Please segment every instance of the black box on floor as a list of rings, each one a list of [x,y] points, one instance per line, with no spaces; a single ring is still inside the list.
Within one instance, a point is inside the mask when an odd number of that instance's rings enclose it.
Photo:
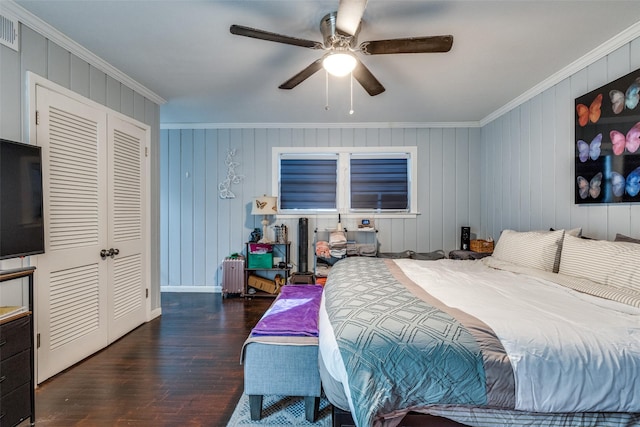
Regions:
[[[290,285],[291,284],[315,284],[316,279],[314,274],[309,272],[304,272],[306,273],[293,273],[289,280]]]

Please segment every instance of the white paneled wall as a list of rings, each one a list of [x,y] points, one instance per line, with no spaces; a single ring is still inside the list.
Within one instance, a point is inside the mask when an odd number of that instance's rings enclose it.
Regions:
[[[270,193],[272,175],[270,154],[273,146],[417,146],[419,159],[418,182],[420,216],[414,219],[381,219],[376,222],[381,252],[397,252],[408,249],[420,252],[457,249],[461,225],[470,225],[478,238],[498,237],[503,229],[527,230],[582,227],[584,234],[596,238],[613,239],[618,232],[640,238],[640,205],[574,205],[574,99],[640,67],[640,40],[635,40],[583,69],[480,128],[318,128],[161,130],[161,267],[162,289],[205,290],[217,289],[221,283],[220,262],[226,255],[243,250],[243,244],[253,227],[260,227],[259,219],[251,216],[249,203],[253,196]],[[218,199],[217,186],[225,176],[224,158],[228,149],[237,149],[238,172],[245,176],[242,183],[232,188],[237,197],[232,200]],[[294,251],[292,259],[296,262],[297,220],[277,220],[289,226]],[[310,218],[310,229],[335,226],[335,219]]]
[[[151,130],[151,195],[151,223],[150,286],[151,310],[160,309],[160,289],[157,274],[159,270],[157,249],[160,243],[156,232],[159,222],[158,215],[159,171],[157,151],[159,135],[159,105],[98,68],[77,56],[69,50],[50,40],[35,29],[21,23],[20,28],[21,40],[19,53],[5,46],[0,46],[0,137],[16,141],[29,142],[29,122],[34,119],[26,116],[28,95],[25,90],[27,72],[30,71],[111,109],[131,117],[150,126]],[[28,261],[13,259],[0,262],[0,268],[15,268]]]
[[[607,83],[640,68],[640,40],[636,39],[557,84],[482,128],[482,206],[481,233],[497,238],[503,229],[523,230],[582,227],[585,235],[596,238],[613,239],[618,232],[640,238],[640,204],[574,205],[575,176],[574,171],[574,99]]]
[[[426,252],[441,249],[448,251],[459,247],[460,226],[469,225],[478,233],[480,225],[480,175],[482,167],[479,160],[481,153],[479,128],[345,128],[311,127],[306,128],[191,129],[166,129],[161,131],[161,207],[161,285],[164,290],[205,291],[219,290],[221,283],[221,263],[226,255],[244,250],[244,244],[253,228],[261,227],[260,218],[252,216],[250,203],[255,195],[270,194],[273,175],[271,164],[271,147],[382,146],[418,146],[418,206],[420,213],[416,218],[392,219],[376,219],[381,252],[396,252],[407,250]],[[236,198],[220,199],[217,188],[227,175],[225,160],[228,150],[236,150],[237,173],[244,176],[241,183],[230,187]],[[287,224],[292,242],[292,262],[297,263],[298,219],[281,218],[271,224]],[[309,215],[309,242],[313,241],[314,228],[334,227],[338,218],[317,218]],[[345,227],[355,226],[355,220],[346,220]]]

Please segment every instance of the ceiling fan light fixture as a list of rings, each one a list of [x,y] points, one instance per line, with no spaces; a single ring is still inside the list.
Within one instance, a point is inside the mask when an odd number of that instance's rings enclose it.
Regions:
[[[347,75],[353,71],[357,64],[357,60],[352,54],[340,51],[338,52],[331,52],[326,55],[325,56],[322,62],[323,68],[330,74],[337,77],[342,77]]]

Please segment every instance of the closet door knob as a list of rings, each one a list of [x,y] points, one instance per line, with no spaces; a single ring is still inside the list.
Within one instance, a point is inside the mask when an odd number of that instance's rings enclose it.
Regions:
[[[111,257],[112,258],[114,258],[114,256],[119,254],[119,249],[110,248],[108,251],[107,255]]]

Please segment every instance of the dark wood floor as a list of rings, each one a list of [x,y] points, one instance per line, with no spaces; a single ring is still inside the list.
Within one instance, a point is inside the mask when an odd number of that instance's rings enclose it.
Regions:
[[[239,364],[240,349],[249,332],[273,300],[263,299],[246,300],[239,298],[223,299],[220,294],[202,293],[162,293],[162,316],[141,326],[107,348],[40,385],[36,391],[36,426],[225,426],[230,417],[243,390],[243,367]]]

